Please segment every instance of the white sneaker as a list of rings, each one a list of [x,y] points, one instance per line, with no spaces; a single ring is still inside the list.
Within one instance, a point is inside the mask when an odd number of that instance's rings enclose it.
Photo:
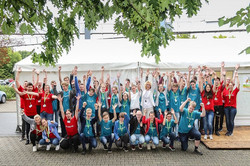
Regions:
[[[209,135],[211,141],[212,139],[213,141],[213,137],[212,134]]]
[[[204,139],[207,140],[207,135],[204,135]]]
[[[154,145],[152,142],[152,149],[156,149],[155,143]]]
[[[57,145],[55,148],[56,152],[57,151],[60,149],[60,145]]]
[[[150,144],[147,144],[147,150],[151,150]]]
[[[37,150],[37,146],[33,146],[33,152],[36,152]]]
[[[49,151],[51,147],[51,144],[50,144],[46,146],[46,151]]]
[[[39,144],[38,143],[38,148],[41,148],[43,146]]]

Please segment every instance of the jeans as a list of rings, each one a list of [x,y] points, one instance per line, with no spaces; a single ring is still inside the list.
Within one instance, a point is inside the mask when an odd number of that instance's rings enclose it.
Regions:
[[[109,143],[108,148],[109,149],[111,149],[112,145],[112,144],[114,141],[114,134],[112,134],[108,136],[102,136],[100,137],[100,141],[103,145],[107,145],[105,144]]]
[[[57,138],[49,138],[50,142],[47,143],[45,139],[41,139],[39,142],[40,145],[47,145],[52,144],[56,146],[59,145],[59,139]]]
[[[115,143],[118,148],[122,147],[122,142],[124,145],[124,147],[127,147],[127,145],[129,142],[129,134],[128,133],[124,134],[124,135],[119,137],[120,139],[119,140],[115,140]]]
[[[132,136],[131,134],[130,141],[132,145],[134,145],[143,144],[145,141],[145,139],[143,135],[141,134],[133,134]]]
[[[177,123],[174,129],[175,133],[175,136],[178,137],[178,130],[179,126],[178,123]],[[175,115],[179,123],[180,117],[180,113],[179,112],[175,112]]]
[[[200,140],[201,138],[201,133],[194,127],[187,133],[179,133],[179,135],[181,143],[181,149],[185,151],[187,150],[188,146],[188,138],[191,137],[195,138],[195,140]]]
[[[194,122],[194,125],[197,130],[199,130],[199,120],[197,118]],[[199,113],[199,110],[195,110],[193,111],[198,111]]]
[[[63,140],[62,142],[61,140],[60,147],[63,149],[69,149],[71,147],[75,148],[73,149],[76,150],[78,149],[78,145],[80,144],[79,134],[77,134],[73,136],[66,136]]]
[[[40,113],[41,119],[45,118],[47,120],[53,121],[53,114],[50,114],[44,111]]]
[[[152,140],[154,145],[158,145],[159,144],[159,140],[157,136],[153,136],[155,137],[147,135],[145,137],[145,141],[148,145],[151,139]]]
[[[214,112],[212,110],[210,111],[206,111],[206,115],[203,119],[204,128],[205,134],[206,136],[207,134],[207,128],[209,130],[209,134],[212,134],[213,127],[212,123],[213,123],[214,116]]]
[[[214,106],[215,114],[215,124],[214,129],[215,127],[215,132],[219,130],[219,124],[220,124],[220,128],[222,128],[222,124],[221,123],[224,123],[220,120],[222,115],[224,116],[224,113],[223,106]]]
[[[174,141],[176,137],[175,135],[177,135],[173,132],[169,134],[169,138],[167,135],[162,137],[161,139],[164,144],[169,144],[169,146],[174,146]]]
[[[224,109],[226,117],[226,122],[227,130],[232,133],[233,133],[234,125],[234,120],[237,112],[236,108],[232,107],[225,107]]]
[[[93,137],[87,137],[82,133],[81,132],[80,137],[82,144],[83,151],[84,150],[86,150],[86,144],[89,143],[89,147],[97,148],[95,147],[97,147],[97,143],[96,138],[92,136]]]

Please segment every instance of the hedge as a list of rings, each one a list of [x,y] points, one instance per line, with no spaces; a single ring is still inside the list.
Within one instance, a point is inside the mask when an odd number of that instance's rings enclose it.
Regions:
[[[16,97],[16,93],[14,89],[11,87],[3,85],[0,85],[0,91],[4,91],[5,92],[7,96],[7,100],[10,99],[12,99]]]

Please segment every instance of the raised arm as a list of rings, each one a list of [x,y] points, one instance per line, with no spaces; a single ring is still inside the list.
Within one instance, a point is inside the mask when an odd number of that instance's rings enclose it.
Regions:
[[[63,109],[62,99],[61,95],[58,95],[58,98],[60,110],[62,118],[63,120],[65,118],[64,107]]]
[[[240,81],[238,76],[238,72],[236,72],[235,77],[237,81],[236,87],[239,89],[240,89]]]
[[[35,81],[34,85],[35,89],[37,86],[38,88],[39,78],[40,71],[36,70],[35,72],[37,76],[36,83]]]
[[[200,92],[203,92],[204,86],[203,88],[203,84],[204,80],[203,75],[201,71],[199,74],[199,86]]]
[[[44,69],[43,71],[45,75],[44,79],[43,80],[43,84],[44,82],[46,86],[47,84],[47,71]]]
[[[174,109],[172,107],[171,112],[174,118],[175,122],[173,123],[178,124],[178,120],[175,115]]]
[[[38,93],[25,91],[25,93],[30,95],[39,96],[39,94]]]
[[[184,102],[183,103],[180,107],[180,112],[183,112],[183,110],[186,104],[192,100],[189,98]]]
[[[98,102],[98,116],[100,123],[102,120],[101,109],[102,103],[100,102]]]
[[[206,115],[206,113],[204,103],[200,103],[201,109],[202,107],[202,112],[200,116],[201,117],[205,117]]]
[[[223,60],[221,63],[220,75],[220,79],[223,80],[224,80],[224,74],[223,76],[224,68],[225,64]]]
[[[19,80],[19,76],[22,70],[20,66],[17,70],[15,82],[16,82],[17,89],[18,88],[21,86]]]
[[[116,110],[117,104],[113,105],[113,112],[114,118],[113,116],[112,122],[114,123],[117,118]]]
[[[76,96],[77,101],[75,109],[75,118],[78,120],[79,107],[79,103],[81,96],[81,94],[78,94],[78,96]]]
[[[190,87],[190,77],[192,70],[192,66],[190,66],[188,67],[188,71],[187,84],[187,89],[191,88]]]
[[[166,121],[167,115],[167,111],[165,111],[164,113],[164,117],[162,125],[163,124],[164,127]]]
[[[100,84],[103,83],[104,83],[104,66],[102,66],[101,69],[101,75]]]
[[[62,67],[60,65],[58,68],[58,73],[60,85],[62,85],[62,77],[61,73]]]

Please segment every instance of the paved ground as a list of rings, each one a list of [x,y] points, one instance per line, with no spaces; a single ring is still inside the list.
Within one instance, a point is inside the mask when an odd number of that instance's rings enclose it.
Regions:
[[[147,151],[145,147],[142,151],[137,150],[126,153],[113,146],[113,154],[108,154],[102,149],[102,145],[98,142],[98,148],[93,150],[92,154],[81,155],[80,151],[76,154],[61,150],[55,152],[53,147],[48,153],[43,147],[37,152],[32,152],[32,145],[25,145],[25,141],[21,142],[19,141],[20,135],[15,133],[16,123],[15,102],[8,102],[4,104],[0,104],[0,165],[7,165],[5,166],[14,165],[47,165],[45,166],[54,165],[105,165],[160,165],[158,166],[169,165],[173,166],[182,165],[188,165],[192,166],[197,165],[228,165],[241,165],[243,166],[250,165],[250,150],[207,150],[204,145],[200,145],[200,149],[204,154],[203,156],[199,156],[193,153],[194,146],[193,142],[189,142],[190,146],[187,152],[182,152],[180,149],[180,142],[175,142],[176,151],[172,152],[168,149],[163,149],[160,147],[154,151]]]
[[[92,154],[87,154],[83,157],[80,152],[75,154],[61,150],[55,152],[53,148],[48,152],[43,148],[36,152],[32,152],[32,145],[24,145],[25,141],[21,142],[19,141],[19,137],[13,136],[9,136],[7,137],[0,137],[0,165],[47,165],[45,166],[52,165],[160,165],[158,166],[167,165],[175,166],[178,165],[210,165],[241,165],[243,166],[250,165],[250,150],[207,150],[203,145],[199,148],[204,154],[202,157],[192,153],[193,148],[194,146],[192,142],[190,142],[190,146],[187,152],[180,151],[180,144],[176,142],[176,151],[172,152],[167,149],[158,148],[158,150],[152,151],[147,151],[145,147],[142,151],[137,150],[126,153],[117,149],[113,146],[113,154],[108,154],[102,150],[102,146],[99,144],[97,148],[93,150]]]

